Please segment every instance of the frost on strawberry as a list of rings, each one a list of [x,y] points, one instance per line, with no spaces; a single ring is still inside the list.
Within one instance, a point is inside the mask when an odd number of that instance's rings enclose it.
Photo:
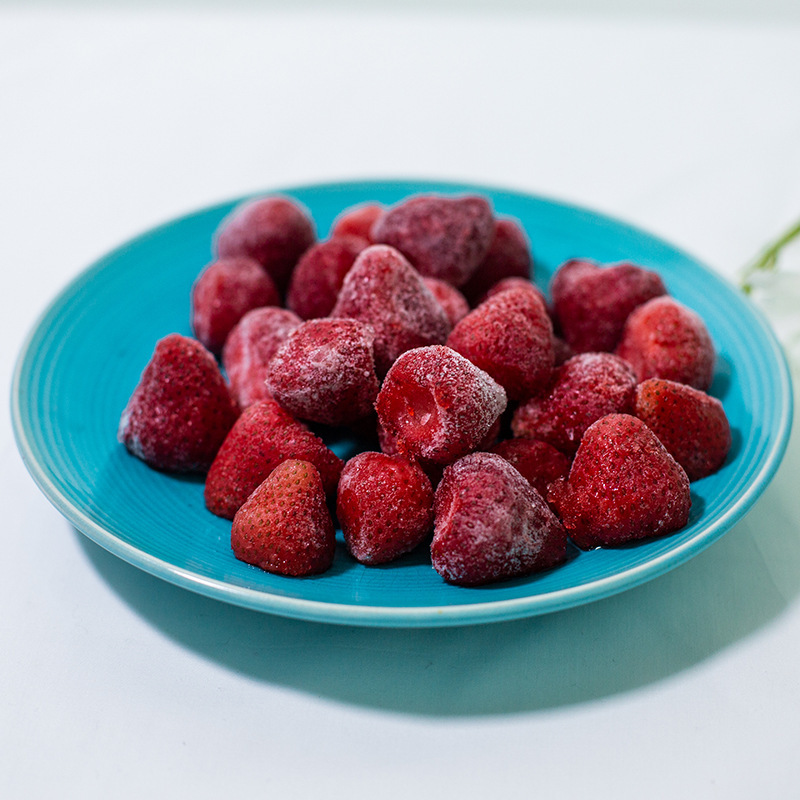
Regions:
[[[670,297],[660,297],[649,301],[636,309],[626,322],[622,338],[616,350],[617,354],[631,364],[639,382],[655,377],[686,384],[707,392],[712,382],[716,356],[712,339],[701,317],[695,312]]]
[[[530,280],[533,276],[533,261],[527,236],[518,222],[511,219],[497,219],[493,238],[486,255],[462,290],[471,304],[476,305],[482,300],[488,291],[500,281],[517,278]]]
[[[491,452],[498,454],[510,462],[531,485],[546,501],[549,488],[554,481],[568,476],[571,464],[569,457],[547,443],[533,439],[515,438],[501,441],[491,448]]]
[[[549,496],[572,540],[581,548],[588,549],[600,546],[615,546],[676,531],[687,525],[691,504],[689,481],[684,470],[667,451],[652,431],[638,418],[625,414],[611,414],[595,422],[586,432],[574,460],[567,480],[553,484]]]
[[[154,468],[170,472],[203,473],[209,468],[226,436],[238,417],[239,410],[212,354],[197,341],[179,334],[171,334],[158,342],[154,352],[122,414],[118,429],[118,439],[132,453]]]
[[[383,376],[399,355],[413,348],[444,343],[450,331],[450,323],[443,308],[424,284],[420,275],[396,249],[384,245],[374,245],[361,252],[345,279],[331,315],[338,318],[352,318],[371,325],[375,331],[375,358],[378,375]]]
[[[419,465],[399,455],[393,456],[375,452],[363,452],[347,462],[340,477],[337,496],[337,516],[341,525],[345,542],[352,556],[364,564],[387,563],[417,547],[431,532],[433,524],[433,492],[430,481]]]
[[[573,357],[556,370],[554,380],[548,392],[533,398],[516,409],[512,421],[513,436],[543,440],[568,455],[574,454],[586,429],[599,418],[612,413],[631,413],[636,385],[635,376],[627,363],[611,353],[585,353]]]
[[[302,324],[302,320],[290,310],[270,306],[253,310],[244,315],[228,336],[222,354],[222,362],[233,393],[242,410],[258,400],[271,398],[265,382],[269,363],[277,350],[290,333]]]
[[[555,274],[551,286],[554,314],[563,337],[574,352],[613,351],[620,339],[626,320],[634,309],[653,298],[666,294],[666,288],[658,274],[634,264],[625,262],[603,267],[588,259],[573,259],[562,265]]]
[[[438,278],[458,287],[468,281],[488,253],[494,236],[495,222],[490,205],[485,198],[474,196],[455,198],[426,195],[410,198],[393,207],[380,217],[372,228],[372,238],[376,242],[392,246],[401,252],[422,275]]]
[[[441,465],[448,464],[481,446],[492,431],[507,404],[506,392],[486,373],[449,347],[431,346],[405,352],[395,363],[385,378],[376,402],[379,421],[386,434],[394,440],[399,453]]]
[[[280,305],[280,296],[274,282],[258,263],[249,258],[240,257],[217,260],[204,269],[193,286],[191,298],[191,324],[196,337],[212,352],[219,355],[231,330],[248,311],[259,307]]]
[[[504,388],[510,402],[519,402],[545,389],[550,380],[554,363],[553,334],[552,325],[543,303],[534,295],[521,289],[510,289],[487,299],[457,324],[448,338],[447,344],[488,374]]]
[[[279,464],[288,459],[299,459],[312,463],[319,472],[326,494],[334,494],[343,463],[319,438],[271,399],[255,403],[245,410],[224,441],[207,475],[204,494],[206,507],[217,516],[231,519],[253,491]]]
[[[374,347],[375,333],[372,326],[353,319],[327,318],[307,321],[290,334],[277,350],[268,367],[266,380],[269,393],[288,411],[300,419],[335,426],[351,424],[371,414],[380,384],[375,371]]]
[[[299,204],[287,197],[271,196],[247,201],[236,208],[223,220],[216,233],[214,246],[218,258],[246,256],[260,263],[282,292],[286,288],[293,268],[302,254],[315,242],[316,237],[313,223],[309,215]]]
[[[727,457],[732,441],[730,425],[722,405],[719,400],[689,386],[662,379],[648,379],[637,386],[634,409],[635,414],[654,432],[665,447],[684,469],[691,481],[706,477],[719,469]]]
[[[328,316],[333,308],[345,277],[352,266],[358,254],[371,243],[367,240],[356,236],[340,235],[311,246],[301,257],[292,274],[287,296],[287,306],[304,320],[319,318]]]
[[[302,460],[289,459],[277,466],[249,497],[234,517],[231,532],[231,546],[236,558],[272,573],[296,577],[322,573],[332,565],[335,552],[335,530],[327,506],[320,476],[313,464]]]
[[[564,528],[539,494],[508,461],[496,454],[474,453],[461,459],[446,469],[435,495],[435,526],[431,549],[432,565],[447,582],[467,586],[476,585],[523,576],[554,567],[566,559],[567,536]]]

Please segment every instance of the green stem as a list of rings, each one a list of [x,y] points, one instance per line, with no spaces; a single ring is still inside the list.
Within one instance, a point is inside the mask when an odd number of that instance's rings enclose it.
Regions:
[[[783,248],[796,238],[800,237],[800,221],[798,221],[761,252],[759,256],[742,270],[741,279],[741,288],[747,294],[751,293],[753,286],[751,282],[752,276],[761,271],[773,271],[777,269],[778,257]]]

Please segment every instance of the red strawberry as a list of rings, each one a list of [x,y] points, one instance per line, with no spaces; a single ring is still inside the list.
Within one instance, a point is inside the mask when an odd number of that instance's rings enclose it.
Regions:
[[[240,257],[215,261],[204,269],[193,286],[191,298],[192,310],[192,328],[197,338],[213,353],[219,354],[230,332],[246,312],[259,307],[280,305],[280,296],[273,281],[257,262],[249,258]]]
[[[531,293],[547,308],[546,299],[544,293],[533,283],[529,279],[520,277],[509,277],[501,280],[496,283],[478,300],[477,305],[500,293],[513,289],[526,291]]]
[[[402,252],[422,275],[439,278],[457,287],[464,284],[474,273],[489,250],[494,235],[495,223],[489,202],[481,197],[452,198],[435,196],[417,196],[406,200],[389,210],[376,221],[371,232],[373,241],[391,246]]]
[[[510,289],[486,300],[456,325],[447,340],[447,345],[463,355],[488,374],[504,388],[511,403],[523,400],[543,390],[550,380],[554,362],[552,325],[543,304],[531,292],[518,289]]]
[[[397,357],[403,352],[417,347],[444,343],[450,330],[450,325],[444,310],[423,283],[420,275],[396,249],[383,245],[374,245],[361,252],[346,277],[331,316],[339,318],[352,318],[371,325],[375,331],[375,358],[378,374],[383,376]]]
[[[298,262],[292,274],[287,296],[287,306],[304,320],[324,317],[329,315],[333,308],[345,277],[352,266],[358,254],[371,243],[364,238],[352,236],[336,236],[328,240],[315,244],[306,251]]]
[[[274,399],[295,416],[302,419],[329,425],[346,425],[370,415],[379,389],[379,382],[375,373],[374,346],[375,334],[371,326],[353,319],[326,318],[307,321],[290,334],[277,350],[267,369],[267,387]]]
[[[343,235],[351,235],[363,238],[373,243],[370,232],[375,223],[384,214],[384,208],[377,204],[366,204],[347,209],[335,220],[331,230],[331,237]]]
[[[575,352],[613,351],[620,339],[626,319],[636,307],[655,297],[666,294],[666,289],[660,277],[656,273],[630,263],[621,263],[604,267],[585,259],[574,259],[562,265],[554,276],[551,287],[555,317],[565,340]]]
[[[214,357],[199,342],[178,334],[172,334],[159,341],[122,415],[118,430],[118,439],[132,453],[156,469],[173,472],[205,472],[211,464],[219,448],[237,418],[239,410],[230,393]]]
[[[221,224],[215,236],[215,248],[219,258],[245,256],[257,260],[270,275],[282,292],[287,286],[292,270],[300,257],[314,242],[316,237],[312,220],[306,212],[293,200],[283,197],[265,197],[248,201],[237,207]]]
[[[470,279],[463,287],[463,293],[472,304],[477,304],[493,286],[502,280],[513,278],[531,279],[533,274],[533,263],[527,236],[517,221],[509,219],[500,219],[496,221],[494,236],[488,252]]]
[[[713,473],[722,465],[730,449],[732,441],[730,426],[721,403],[717,399],[689,386],[662,379],[649,379],[637,386],[634,409],[635,413],[656,435],[669,452],[684,469],[692,482]]]
[[[669,297],[658,297],[637,308],[627,320],[622,338],[615,352],[631,364],[640,382],[653,377],[662,378],[689,385],[706,392],[712,382],[715,360],[715,352],[711,337],[703,321],[698,314]]]
[[[565,530],[542,498],[519,473],[503,457],[488,453],[472,453],[447,468],[435,496],[435,528],[431,549],[432,565],[446,581],[461,585],[475,585],[522,576],[552,567],[565,560],[567,539]]]
[[[469,313],[469,305],[463,295],[454,286],[436,278],[427,277],[423,277],[423,283],[434,296],[445,312],[447,316],[451,326],[455,326],[461,319]]]
[[[275,468],[250,496],[234,517],[231,532],[231,545],[236,558],[272,573],[290,576],[301,576],[322,573],[331,566],[335,552],[335,533],[319,474],[313,464],[302,460],[288,459]]]
[[[571,464],[570,459],[555,448],[545,442],[532,439],[517,438],[502,441],[491,448],[491,452],[498,454],[511,463],[543,498],[547,499],[549,486],[555,481],[568,475]]]
[[[581,548],[588,549],[599,546],[614,546],[675,531],[687,525],[691,502],[689,481],[683,469],[667,451],[652,431],[638,418],[624,414],[611,414],[595,422],[586,432],[576,455],[567,482],[552,486],[550,497],[573,541]]]
[[[363,452],[348,461],[342,471],[338,487],[337,502],[337,514],[347,546],[354,558],[365,564],[377,564],[389,562],[418,546],[433,528],[433,491],[429,480],[418,464],[399,455],[392,456],[374,452]]]
[[[275,467],[287,459],[299,459],[311,462],[319,472],[326,493],[331,494],[335,491],[342,465],[341,460],[315,435],[272,400],[263,400],[255,403],[245,410],[223,443],[208,473],[205,486],[205,502],[208,509],[218,516],[231,519],[247,498]]]
[[[487,374],[452,349],[443,345],[410,350],[399,357],[386,376],[376,402],[379,421],[388,436],[395,439],[400,453],[442,465],[448,464],[474,450],[481,445],[506,407],[507,400],[504,390]]]
[[[223,348],[222,361],[234,395],[243,410],[256,401],[271,398],[265,383],[268,365],[277,350],[290,333],[302,324],[302,320],[290,311],[275,307],[266,307],[253,310],[245,314],[229,335]]]
[[[517,408],[512,419],[513,436],[544,440],[568,455],[575,454],[585,430],[599,418],[611,413],[629,413],[632,409],[636,381],[630,366],[618,357],[608,353],[585,353],[573,357],[556,370],[555,379],[548,393],[535,397]]]

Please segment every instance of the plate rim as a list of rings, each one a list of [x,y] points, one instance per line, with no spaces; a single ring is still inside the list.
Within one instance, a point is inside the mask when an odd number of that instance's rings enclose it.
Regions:
[[[793,419],[793,394],[791,376],[784,350],[763,311],[743,294],[739,297],[758,324],[778,367],[776,374],[781,414],[775,425],[777,433],[758,471],[734,503],[714,522],[687,541],[651,559],[624,570],[574,586],[516,598],[447,605],[409,606],[358,605],[286,596],[267,591],[234,585],[219,579],[206,577],[168,562],[123,541],[94,521],[56,486],[30,441],[22,408],[25,375],[36,361],[36,344],[50,318],[56,318],[70,297],[104,268],[111,258],[182,220],[238,204],[259,196],[325,190],[415,186],[417,191],[466,191],[502,194],[543,203],[601,220],[662,245],[696,265],[732,290],[736,287],[726,278],[689,253],[657,235],[605,212],[536,193],[482,184],[418,178],[377,178],[311,183],[260,191],[188,211],[138,233],[99,257],[73,277],[50,300],[27,333],[15,363],[11,384],[11,415],[14,438],[25,467],[49,502],[82,534],[117,557],[151,575],[198,594],[248,609],[306,621],[373,627],[425,627],[481,624],[538,616],[593,602],[629,590],[676,568],[718,540],[748,512],[774,476],[787,450]]]

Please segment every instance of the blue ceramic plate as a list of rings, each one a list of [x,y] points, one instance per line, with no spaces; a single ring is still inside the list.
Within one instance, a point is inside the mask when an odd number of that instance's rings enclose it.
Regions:
[[[128,454],[115,440],[119,416],[159,338],[171,332],[189,333],[189,291],[199,271],[210,260],[212,233],[236,203],[226,203],[182,218],[151,231],[120,247],[84,272],[59,295],[33,330],[19,359],[13,383],[12,412],[17,441],[27,467],[47,497],[75,527],[106,549],[149,573],[196,592],[256,610],[311,620],[375,626],[428,626],[481,623],[542,614],[599,599],[647,581],[679,565],[718,539],[747,512],[771,479],[784,452],[792,423],[790,376],[781,350],[765,320],[737,291],[691,257],[651,235],[596,213],[534,196],[475,186],[422,182],[388,181],[332,184],[281,190],[309,208],[323,237],[340,210],[369,200],[392,204],[415,192],[482,193],[490,198],[497,213],[520,219],[533,243],[537,283],[546,287],[555,268],[567,258],[584,255],[605,263],[626,259],[660,271],[672,295],[702,314],[719,351],[718,367],[712,393],[722,399],[734,432],[734,447],[726,465],[716,474],[693,484],[694,503],[689,526],[674,535],[626,548],[577,553],[566,565],[545,574],[479,588],[460,588],[445,584],[431,567],[424,549],[388,566],[367,568],[353,561],[340,542],[333,569],[321,576],[301,579],[277,577],[235,560],[229,546],[230,524],[205,511],[201,481],[159,474]],[[345,456],[353,444],[342,440],[332,446]]]

